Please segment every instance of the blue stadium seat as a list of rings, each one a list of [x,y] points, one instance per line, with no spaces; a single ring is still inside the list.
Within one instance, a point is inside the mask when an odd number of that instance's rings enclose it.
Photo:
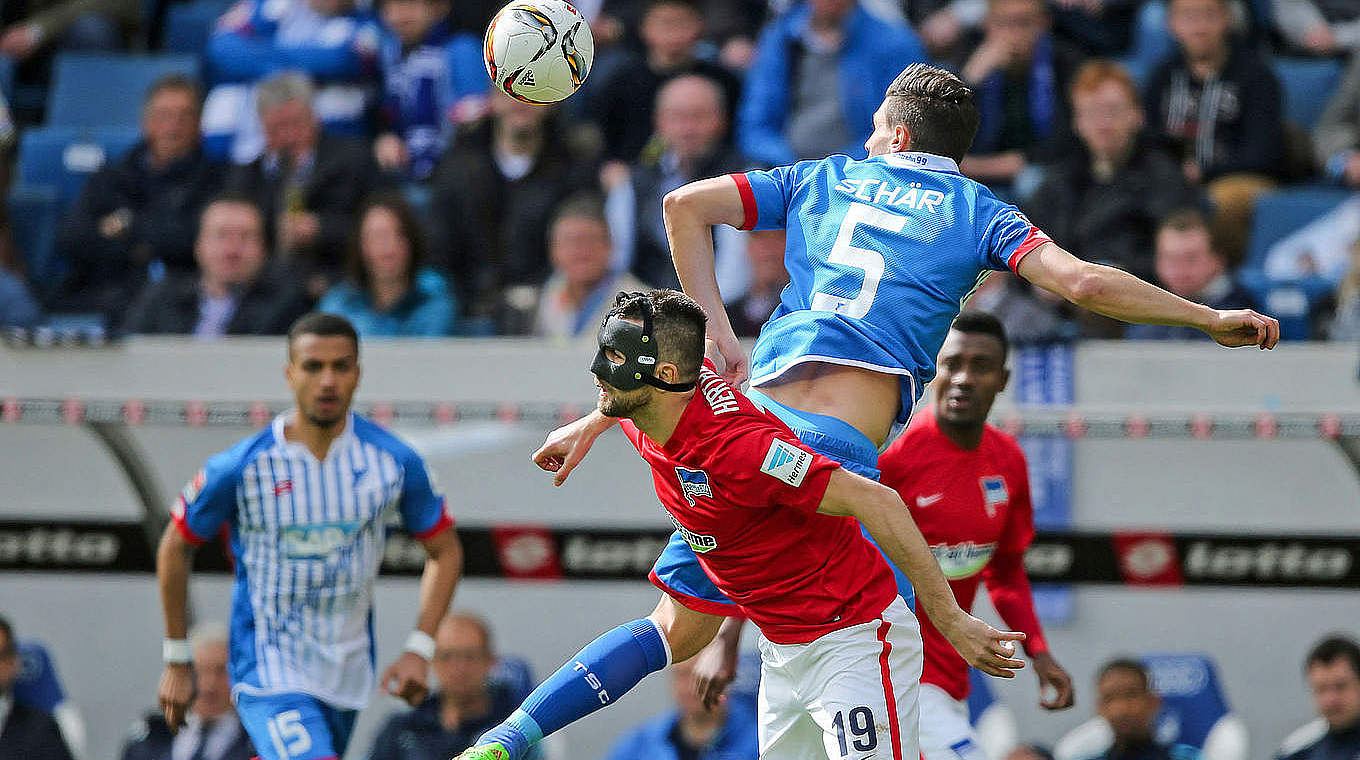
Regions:
[[[149,86],[162,76],[174,73],[197,77],[201,67],[196,56],[179,54],[152,55],[88,54],[61,54],[56,60],[46,122],[50,126],[92,127],[123,126],[134,127],[138,125],[144,96]]]
[[[1139,9],[1130,52],[1119,60],[1128,70],[1140,87],[1145,86],[1155,68],[1175,51],[1175,43],[1167,27],[1167,12],[1165,3],[1160,0],[1155,0],[1144,5]]]
[[[21,135],[18,158],[18,182],[25,186],[51,186],[56,189],[59,212],[63,212],[80,192],[89,176],[100,169],[105,163],[119,158],[138,142],[140,134],[136,127],[119,127],[81,128],[48,126],[28,129]]]
[[[1254,295],[1263,309],[1280,320],[1282,337],[1288,340],[1304,340],[1310,337],[1312,312],[1315,306],[1332,292],[1333,285],[1320,277],[1286,281],[1272,280],[1266,276],[1263,268],[1270,248],[1289,235],[1331,210],[1348,197],[1348,192],[1337,189],[1296,188],[1270,192],[1259,197],[1256,203],[1245,263],[1238,276],[1240,284]]]
[[[191,2],[172,5],[167,12],[163,45],[164,51],[172,53],[183,53],[201,56],[205,51],[212,28],[217,18],[225,12],[230,5],[230,0],[195,0]]]
[[[1309,132],[1315,127],[1330,97],[1340,83],[1342,68],[1340,61],[1330,60],[1275,58],[1272,63],[1275,72],[1281,83],[1285,99],[1285,120]]]
[[[56,186],[29,187],[17,185],[11,189],[7,202],[14,245],[22,258],[33,293],[41,299],[51,295],[66,275],[66,263],[57,257],[55,251],[55,239],[59,216]]]

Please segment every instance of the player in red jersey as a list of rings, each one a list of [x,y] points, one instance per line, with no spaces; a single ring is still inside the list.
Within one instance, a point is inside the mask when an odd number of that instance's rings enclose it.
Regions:
[[[591,368],[601,389],[597,411],[550,434],[532,459],[562,482],[602,432],[617,423],[652,468],[657,495],[712,583],[761,629],[760,744],[762,758],[917,758],[917,702],[922,646],[915,617],[897,593],[895,580],[881,553],[860,533],[862,524],[889,559],[910,576],[922,606],[969,663],[993,675],[1009,676],[1023,664],[1011,655],[1024,634],[1000,632],[961,610],[904,504],[893,490],[852,472],[803,444],[787,426],[733,389],[703,360],[706,317],[696,302],[675,290],[621,295],[600,329],[600,350]],[[688,608],[695,601],[658,581],[665,593],[652,616],[625,624],[597,638],[533,692],[513,715],[459,757],[480,760],[520,760],[542,736],[611,703],[649,673],[693,656],[712,640],[724,617]]]
[[[985,582],[994,607],[1008,625],[1027,634],[1024,646],[1039,681],[1042,707],[1052,710],[1064,709],[1074,702],[1071,678],[1049,652],[1036,613],[1022,557],[1034,534],[1027,467],[1023,451],[1014,439],[985,422],[997,394],[1005,388],[1008,378],[1006,333],[1000,321],[988,314],[964,311],[955,321],[941,348],[934,388],[935,404],[930,413],[917,416],[907,431],[880,456],[881,482],[899,492],[935,556],[962,609],[971,610],[979,585]],[[921,719],[920,750],[925,760],[973,760],[984,757],[969,723],[966,702],[969,689],[968,666],[936,630],[926,610],[918,611],[926,651],[920,700]]]

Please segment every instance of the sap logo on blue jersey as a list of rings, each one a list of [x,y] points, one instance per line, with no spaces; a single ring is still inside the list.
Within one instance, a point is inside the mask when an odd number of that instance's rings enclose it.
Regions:
[[[888,206],[916,209],[924,209],[931,213],[937,213],[937,206],[944,201],[944,194],[936,190],[923,190],[921,183],[911,183],[905,187],[898,185],[890,185],[879,179],[861,179],[843,178],[834,189],[860,200]],[[877,190],[872,189],[877,184]]]
[[[681,486],[682,494],[690,505],[695,506],[695,497],[702,497],[713,498],[710,482],[707,473],[700,469],[689,469],[681,467],[675,468]]]
[[[998,505],[1008,503],[1009,497],[1004,477],[1000,476],[981,477],[980,482],[984,497],[984,505],[989,516],[994,516]]]
[[[325,556],[348,543],[361,527],[362,521],[341,521],[336,522],[289,526],[282,528],[280,532],[280,545],[285,556],[292,558],[313,558]]]

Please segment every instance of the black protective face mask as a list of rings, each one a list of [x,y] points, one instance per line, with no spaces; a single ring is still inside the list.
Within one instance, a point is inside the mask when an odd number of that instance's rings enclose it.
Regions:
[[[598,338],[599,350],[591,366],[591,372],[602,382],[621,391],[634,391],[645,384],[670,392],[684,392],[694,388],[697,382],[669,383],[654,377],[657,360],[656,340],[652,333],[652,306],[645,294],[620,292],[616,297],[614,307],[606,316],[599,329]],[[623,319],[620,315],[623,305],[640,302],[642,313],[642,326]],[[613,350],[624,357],[623,363],[615,364],[609,360],[605,350]]]

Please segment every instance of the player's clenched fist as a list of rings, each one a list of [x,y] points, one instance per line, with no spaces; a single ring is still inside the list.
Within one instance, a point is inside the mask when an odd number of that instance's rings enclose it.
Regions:
[[[600,434],[617,422],[616,418],[607,417],[596,411],[549,433],[542,447],[533,453],[531,460],[543,470],[555,473],[554,486],[561,486],[569,474],[584,457]]]
[[[1279,340],[1280,334],[1279,322],[1275,318],[1263,315],[1249,309],[1221,310],[1216,313],[1215,319],[1205,331],[1218,343],[1227,347],[1257,346],[1263,350],[1273,349]]]
[[[390,666],[384,674],[381,683],[381,690],[385,693],[390,694],[404,700],[413,707],[419,706],[428,694],[427,682],[428,665],[427,661],[414,652],[406,652]]]
[[[1007,678],[1014,678],[1014,671],[1024,668],[1024,662],[1015,657],[1016,643],[1026,638],[1025,633],[998,631],[983,621],[961,611],[959,615],[946,624],[937,623],[937,627],[949,642],[970,665],[992,676]]]

